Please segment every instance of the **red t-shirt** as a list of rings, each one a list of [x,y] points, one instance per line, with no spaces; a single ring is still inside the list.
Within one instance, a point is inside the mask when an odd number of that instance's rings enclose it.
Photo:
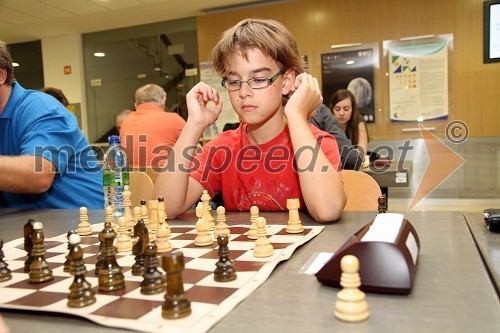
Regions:
[[[248,211],[254,204],[262,211],[275,211],[286,210],[286,200],[290,198],[299,198],[302,210],[305,206],[301,191],[297,169],[294,162],[294,154],[289,133],[288,126],[277,136],[269,142],[259,145],[251,144],[246,133],[247,123],[242,123],[238,129],[225,132],[208,143],[200,154],[196,155],[192,162],[191,176],[199,182],[209,193],[212,197],[217,193],[222,192],[225,209],[230,210]],[[335,138],[331,135],[318,129],[314,125],[308,124],[312,132],[320,144],[320,148],[329,160],[333,167],[337,170],[341,168],[340,156]],[[310,155],[310,151],[305,153]]]

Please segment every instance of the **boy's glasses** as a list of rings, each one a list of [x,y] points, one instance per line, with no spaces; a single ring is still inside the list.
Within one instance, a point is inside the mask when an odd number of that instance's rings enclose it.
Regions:
[[[236,91],[240,89],[243,83],[247,83],[251,89],[262,89],[267,87],[277,79],[282,73],[282,71],[280,71],[270,78],[253,78],[246,81],[236,80],[231,80],[224,78],[221,83],[227,90],[232,91]]]

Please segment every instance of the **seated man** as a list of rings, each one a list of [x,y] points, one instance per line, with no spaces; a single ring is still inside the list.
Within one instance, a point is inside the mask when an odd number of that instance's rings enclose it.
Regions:
[[[185,120],[177,114],[172,112],[165,112],[166,98],[166,93],[162,87],[154,84],[148,84],[137,89],[135,96],[135,105],[136,111],[130,114],[123,122],[120,131],[121,143],[127,153],[129,164],[133,169],[147,168],[151,167],[155,168],[162,165],[165,160],[168,153],[177,140],[185,124]]]
[[[14,80],[14,71],[11,57],[4,42],[0,42],[0,132],[2,136],[0,143],[0,207],[33,208],[77,208],[84,206],[94,209],[103,209],[104,200],[101,171],[95,155],[78,126],[76,118],[65,109],[63,105],[50,95],[40,91],[27,90]]]
[[[320,104],[317,108],[314,117],[308,119],[308,122],[314,125],[318,128],[329,133],[334,136],[337,142],[339,150],[341,154],[342,169],[359,170],[363,162],[363,157],[347,137],[345,133],[337,122],[331,110],[325,104]]]

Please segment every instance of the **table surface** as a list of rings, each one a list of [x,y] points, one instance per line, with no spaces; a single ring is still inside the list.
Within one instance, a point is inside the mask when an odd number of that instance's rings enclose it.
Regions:
[[[465,216],[466,220],[485,263],[498,293],[500,292],[500,232],[493,232],[488,230],[482,213],[466,213]]]
[[[268,280],[211,329],[210,332],[255,332],[257,326],[259,332],[397,332],[500,332],[500,312],[499,297],[491,278],[487,271],[464,216],[458,212],[434,212],[406,212],[405,216],[415,228],[420,239],[421,246],[413,290],[409,295],[392,295],[368,293],[366,297],[371,312],[369,320],[355,324],[342,322],[334,318],[333,311],[338,289],[320,284],[314,276],[299,273],[304,264],[318,252],[333,252],[341,246],[347,238],[375,218],[376,212],[345,212],[339,221],[326,225],[322,233],[296,251],[289,260],[280,264],[271,275]],[[117,332],[121,330],[99,326],[89,321],[69,316],[12,310],[1,310],[3,315],[12,332],[25,332],[36,328],[37,333],[74,330],[77,325],[78,332]],[[1,236],[5,242],[21,237],[23,224],[34,215],[44,223],[44,231],[48,238],[66,232],[78,218],[78,211],[62,210],[18,211],[10,209],[0,209]],[[232,212],[227,215],[228,224],[246,223],[250,214]],[[288,220],[288,213],[261,213],[267,220],[282,224]],[[169,220],[169,224],[195,223],[194,213],[190,212],[179,219]],[[89,211],[90,222],[99,223],[105,218],[102,211]],[[300,214],[304,225],[315,223],[306,215]],[[467,216],[469,224],[476,215]]]

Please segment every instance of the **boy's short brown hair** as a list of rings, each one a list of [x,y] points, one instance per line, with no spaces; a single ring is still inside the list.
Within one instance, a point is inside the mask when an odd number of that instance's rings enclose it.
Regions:
[[[305,62],[303,58],[299,53],[295,39],[285,26],[275,20],[250,18],[241,21],[231,28],[225,31],[221,39],[212,51],[209,60],[217,73],[224,77],[228,74],[228,60],[237,50],[241,51],[244,58],[247,58],[246,50],[252,48],[257,48],[264,54],[275,60],[278,64],[283,72],[289,69],[295,70],[296,74],[304,72],[306,68]]]

